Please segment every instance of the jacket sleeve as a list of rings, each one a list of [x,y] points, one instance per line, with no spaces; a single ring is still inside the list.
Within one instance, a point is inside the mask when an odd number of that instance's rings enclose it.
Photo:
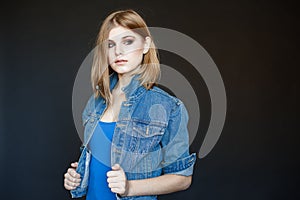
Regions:
[[[161,141],[163,157],[162,165],[164,174],[177,174],[187,176],[193,175],[193,167],[195,163],[196,159],[196,153],[190,154],[189,151],[189,138],[187,125],[188,123],[188,114],[186,109],[183,103],[178,98],[171,111],[166,131]]]

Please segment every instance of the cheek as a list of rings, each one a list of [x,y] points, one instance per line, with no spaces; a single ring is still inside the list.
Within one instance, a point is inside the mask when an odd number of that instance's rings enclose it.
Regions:
[[[108,61],[110,65],[113,61],[114,61],[115,57],[113,53],[114,52],[109,51],[108,54]]]
[[[143,50],[141,49],[136,50],[127,55],[129,56],[135,60],[139,62],[142,60],[143,54]]]

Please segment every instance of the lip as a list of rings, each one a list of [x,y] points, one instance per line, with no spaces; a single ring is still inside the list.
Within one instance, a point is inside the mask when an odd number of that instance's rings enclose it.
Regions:
[[[117,64],[124,64],[128,62],[128,60],[123,59],[119,59],[114,62]]]

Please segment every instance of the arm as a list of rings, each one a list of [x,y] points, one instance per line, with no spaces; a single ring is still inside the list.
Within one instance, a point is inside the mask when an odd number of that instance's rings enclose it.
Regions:
[[[138,191],[143,189],[142,187],[147,184],[150,184],[144,187],[145,191],[147,191],[146,187],[148,187],[150,191],[152,187],[154,194],[165,194],[187,189],[191,185],[193,169],[193,166],[195,162],[195,154],[189,155],[189,136],[187,127],[188,123],[188,113],[183,103],[178,99],[177,99],[172,109],[169,117],[168,126],[164,135],[161,141],[162,151],[163,155],[163,159],[162,163],[163,175],[147,180],[147,178],[143,184],[141,179],[140,181],[133,181],[134,188]]]
[[[158,177],[146,179],[138,180],[134,180],[128,181],[128,192],[127,196],[131,196],[150,195],[158,195],[170,193],[187,189],[190,185],[192,180],[192,176],[185,176],[173,174],[165,174],[167,175],[162,175]]]
[[[157,195],[170,193],[178,191],[187,189],[190,185],[192,180],[192,176],[185,176],[174,174],[167,174],[152,178],[137,180],[129,180],[131,181],[126,180],[126,176],[122,168],[118,165],[114,165],[112,168],[113,170],[107,173],[108,179],[107,179],[109,186],[113,192],[117,193],[122,196],[132,196],[153,195]]]
[[[163,157],[162,165],[164,174],[158,177],[138,180],[133,180],[127,181],[126,176],[122,168],[118,165],[114,165],[111,171],[107,173],[109,186],[113,192],[117,193],[123,196],[132,196],[155,195],[165,194],[187,189],[190,185],[192,180],[193,166],[195,162],[196,156],[195,154],[190,155],[188,151],[189,145],[187,125],[188,119],[188,114],[182,102],[178,101],[172,110],[169,122],[168,127],[161,142]]]

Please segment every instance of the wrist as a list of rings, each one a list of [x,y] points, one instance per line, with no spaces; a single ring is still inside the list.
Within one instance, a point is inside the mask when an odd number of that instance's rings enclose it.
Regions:
[[[125,197],[129,195],[130,187],[130,181],[126,180],[125,188],[125,192],[122,194],[118,194],[119,197]]]

